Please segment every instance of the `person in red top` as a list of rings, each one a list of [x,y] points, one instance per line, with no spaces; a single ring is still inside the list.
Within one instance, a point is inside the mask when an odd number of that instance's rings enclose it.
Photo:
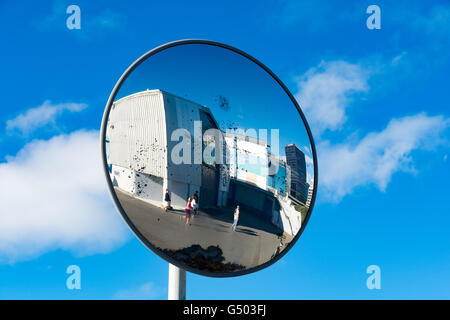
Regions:
[[[186,207],[184,211],[185,211],[185,215],[186,223],[187,225],[190,221],[190,219],[192,211],[192,204],[191,206],[192,199],[189,197],[187,201]]]

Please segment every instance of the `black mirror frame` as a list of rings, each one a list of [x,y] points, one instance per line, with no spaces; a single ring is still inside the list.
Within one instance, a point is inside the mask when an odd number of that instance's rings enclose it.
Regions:
[[[196,39],[188,39],[167,43],[151,50],[139,58],[125,71],[116,84],[107,102],[102,121],[100,135],[101,156],[102,164],[110,194],[117,209],[128,226],[143,244],[160,257],[172,264],[182,269],[199,275],[219,278],[239,276],[249,274],[266,268],[273,264],[283,257],[295,244],[302,234],[310,218],[314,205],[317,192],[318,176],[317,158],[315,145],[311,131],[306,119],[296,100],[281,80],[267,67],[255,58],[244,52],[238,49],[228,45],[208,40]],[[307,131],[309,137],[314,166],[314,183],[313,192],[309,209],[300,229],[294,238],[281,253],[272,259],[258,266],[247,269],[229,273],[215,273],[196,269],[181,263],[160,251],[145,238],[129,218],[120,203],[114,191],[113,185],[110,177],[107,163],[105,143],[106,135],[106,127],[111,107],[118,92],[122,85],[130,74],[145,60],[154,55],[169,48],[187,44],[199,44],[215,46],[230,50],[243,56],[255,63],[269,74],[283,89],[297,109],[302,119]]]

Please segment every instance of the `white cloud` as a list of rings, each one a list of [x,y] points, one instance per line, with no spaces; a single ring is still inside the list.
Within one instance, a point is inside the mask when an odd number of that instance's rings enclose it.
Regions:
[[[50,124],[56,125],[55,124],[56,117],[65,111],[74,112],[78,112],[84,110],[87,106],[87,104],[81,103],[71,103],[53,104],[48,100],[38,107],[29,109],[24,114],[20,114],[15,118],[7,121],[6,128],[9,132],[16,130],[18,130],[21,134],[26,135],[35,130]]]
[[[404,51],[402,52],[398,55],[391,59],[391,66],[395,66],[399,65],[400,62],[406,58],[404,57],[408,54],[406,53],[408,52]]]
[[[67,135],[56,136],[49,140],[38,140],[28,143],[15,157],[8,157],[6,163],[0,163],[0,263],[11,263],[32,258],[55,249],[69,250],[78,255],[85,255],[107,252],[124,243],[129,236],[109,197],[99,158],[99,145],[98,132],[77,131]]]
[[[119,290],[113,297],[113,299],[120,300],[142,300],[159,299],[163,298],[162,296],[168,291],[164,288],[157,287],[154,283],[150,282],[144,284],[137,288],[133,289]]]
[[[320,188],[323,199],[337,201],[360,186],[374,185],[384,192],[394,172],[402,171],[415,172],[412,153],[416,150],[431,149],[442,142],[439,135],[449,126],[449,120],[441,116],[430,117],[423,113],[403,118],[392,119],[384,130],[367,134],[364,138],[335,144],[323,139],[322,134],[325,130],[332,131],[339,131],[347,120],[348,108],[356,94],[366,93],[369,89],[368,82],[369,77],[389,67],[395,67],[403,60],[407,53],[403,52],[387,63],[380,65],[371,60],[363,64],[354,64],[343,61],[323,62],[316,68],[312,68],[302,76],[297,78],[298,90],[296,97],[306,116],[316,137],[318,153]]]
[[[369,76],[368,71],[358,64],[353,64],[343,61],[335,61],[331,62],[322,62],[317,68],[313,68],[297,79],[298,89],[298,93],[296,97],[309,122],[314,133],[319,136],[325,130],[335,130],[340,129],[347,119],[346,114],[346,110],[354,94],[368,91],[368,86],[367,81]]]
[[[324,189],[326,197],[336,201],[349,194],[357,187],[372,184],[376,185],[380,190],[384,191],[395,172],[401,171],[414,172],[413,161],[411,153],[416,150],[431,150],[443,142],[440,137],[444,130],[450,126],[450,120],[440,116],[428,116],[423,113],[392,120],[384,130],[367,134],[363,139],[354,143],[344,143],[332,145],[327,141],[322,141],[318,145],[319,171],[320,187]]]

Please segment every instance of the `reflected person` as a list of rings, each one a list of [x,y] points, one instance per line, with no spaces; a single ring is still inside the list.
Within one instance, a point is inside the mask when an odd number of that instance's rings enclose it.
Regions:
[[[171,200],[170,196],[169,191],[170,190],[166,189],[166,192],[165,192],[163,204],[164,204],[164,210],[166,211],[171,208]]]
[[[198,213],[198,206],[199,208],[198,199],[198,191],[196,191],[192,197],[192,199],[191,204],[193,209],[193,213],[196,214]]]
[[[187,201],[187,202],[184,212],[185,210],[185,214],[186,224],[189,224],[190,222],[192,210],[192,199],[190,196]]]
[[[236,231],[236,229],[238,222],[239,218],[239,214],[240,208],[239,210],[239,206],[238,204],[234,212],[234,216],[233,231]]]

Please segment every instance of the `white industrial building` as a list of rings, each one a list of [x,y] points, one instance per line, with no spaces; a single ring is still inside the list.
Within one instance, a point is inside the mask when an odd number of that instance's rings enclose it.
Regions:
[[[179,142],[170,140],[173,131],[182,127],[190,133],[190,137],[194,138],[194,121],[202,121],[204,130],[213,127],[217,128],[217,124],[208,108],[160,90],[145,90],[122,98],[114,102],[110,110],[107,134],[109,141],[109,162],[112,166],[111,175],[113,182],[123,190],[152,202],[161,203],[166,187],[170,190],[172,205],[176,207],[184,207],[188,196],[192,195],[196,191],[200,192],[204,189],[217,189],[215,169],[206,165],[191,163],[174,164],[171,155],[173,147]],[[208,197],[213,195],[204,194],[204,203],[208,202]],[[194,155],[194,143],[191,143],[191,154]]]

